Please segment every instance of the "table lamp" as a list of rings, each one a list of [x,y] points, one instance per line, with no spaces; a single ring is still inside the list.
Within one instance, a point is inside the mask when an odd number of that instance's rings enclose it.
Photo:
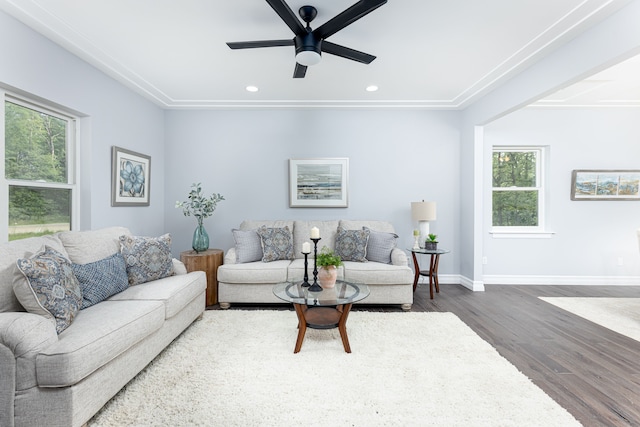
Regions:
[[[411,202],[412,217],[414,221],[418,221],[420,234],[420,247],[424,248],[424,243],[429,233],[429,221],[436,220],[436,202],[425,202],[424,200],[420,202]]]

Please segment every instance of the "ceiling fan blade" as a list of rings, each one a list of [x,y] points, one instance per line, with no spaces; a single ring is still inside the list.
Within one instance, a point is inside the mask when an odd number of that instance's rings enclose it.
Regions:
[[[285,2],[284,0],[266,0],[267,2],[274,10],[291,30],[297,35],[306,33],[306,30],[296,15]]]
[[[368,14],[379,7],[387,3],[387,0],[361,0],[356,3],[319,27],[312,31],[319,38],[324,39],[329,37],[345,27]]]
[[[372,55],[359,51],[339,45],[329,42],[325,40],[322,44],[322,51],[331,54],[366,64],[370,63],[377,57]]]
[[[259,48],[266,47],[289,46],[294,46],[294,39],[289,39],[287,40],[272,40],[256,41],[234,42],[228,42],[227,45],[232,49],[236,49]]]
[[[294,71],[293,78],[304,78],[306,74],[307,68],[307,66],[302,65],[298,63],[297,62]]]

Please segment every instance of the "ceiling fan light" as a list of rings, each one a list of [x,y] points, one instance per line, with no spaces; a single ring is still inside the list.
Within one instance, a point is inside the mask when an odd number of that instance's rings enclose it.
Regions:
[[[321,60],[321,56],[318,52],[311,50],[304,50],[296,53],[296,62],[304,66],[310,66],[318,64]]]

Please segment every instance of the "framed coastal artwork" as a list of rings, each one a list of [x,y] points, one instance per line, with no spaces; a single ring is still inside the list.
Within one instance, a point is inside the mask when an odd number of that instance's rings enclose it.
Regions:
[[[348,174],[349,162],[348,158],[315,158],[311,159],[289,159],[289,185],[290,207],[320,207],[343,208],[348,207]]]
[[[640,170],[573,170],[571,184],[571,200],[640,200]]]
[[[111,206],[150,206],[150,168],[151,158],[149,156],[114,146],[112,146],[112,178],[111,201]]]

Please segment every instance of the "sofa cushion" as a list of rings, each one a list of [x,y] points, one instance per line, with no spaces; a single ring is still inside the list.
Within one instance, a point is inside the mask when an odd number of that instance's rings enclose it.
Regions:
[[[104,300],[111,296],[124,290],[129,287],[126,265],[122,254],[118,252],[104,259],[94,262],[86,264],[72,264],[73,271],[80,284],[83,299],[82,310]]]
[[[200,270],[183,275],[176,275],[131,287],[109,298],[108,301],[143,300],[150,300],[162,302],[165,308],[165,318],[168,319],[179,313],[194,299],[206,290],[206,274]]]
[[[287,280],[287,268],[292,261],[286,260],[281,260],[268,263],[258,262],[239,264],[224,264],[218,268],[217,277],[219,282],[238,284],[253,284],[268,283],[272,284],[282,282]]]
[[[59,238],[55,235],[47,236],[35,237],[8,242],[0,245],[0,312],[26,311],[20,303],[14,293],[13,286],[16,281],[23,281],[25,286],[27,286],[26,279],[17,267],[16,262],[17,258],[27,258],[31,256],[45,245],[49,246],[65,256],[66,257],[67,253]]]
[[[335,242],[339,220],[328,220],[326,221],[295,221],[293,230],[294,244],[294,253],[297,258],[305,258],[301,251],[303,242],[308,242],[312,243],[310,239],[311,228],[316,227],[319,229],[321,239],[318,244],[319,246],[318,250],[324,246],[327,246],[330,250],[335,250]],[[312,258],[313,254],[309,257]]]
[[[369,220],[340,220],[340,225],[347,230],[351,230],[362,229],[362,227],[367,227],[367,228],[382,232],[395,232],[393,225],[389,221]]]
[[[256,230],[244,230],[232,229],[232,232],[235,242],[236,263],[240,263],[253,262],[261,260],[263,256],[263,252],[261,239]]]
[[[367,247],[366,258],[370,261],[391,264],[391,255],[392,251],[396,246],[396,242],[398,235],[394,233],[382,232],[369,229],[370,233]],[[365,227],[363,228],[367,229],[369,228]]]
[[[171,238],[170,234],[165,234],[159,237],[120,236],[121,251],[125,260],[128,278],[131,286],[140,284],[166,277],[174,274],[171,250]]]
[[[294,220],[244,220],[240,225],[239,230],[255,230],[263,226],[267,227],[276,228],[282,228],[286,226],[291,230],[293,230],[294,224]]]
[[[344,261],[348,261],[367,262],[366,255],[368,241],[370,232],[368,228],[357,230],[347,230],[340,226],[339,225],[337,232],[335,246],[335,253]]]
[[[165,317],[164,305],[157,301],[104,301],[80,312],[72,326],[59,335],[59,340],[36,356],[36,372],[38,385],[42,387],[63,387],[75,384],[106,364],[161,327]]]
[[[257,233],[260,237],[262,242],[263,262],[271,262],[279,260],[290,260],[294,259],[293,248],[293,238],[289,227],[275,228],[263,226],[257,229]]]
[[[58,233],[58,236],[62,242],[68,254],[68,258],[74,263],[79,264],[85,264],[101,260],[117,252],[120,252],[120,244],[119,237],[123,235],[131,235],[130,231],[124,227],[109,227],[96,230],[78,231],[70,231]]]
[[[344,264],[344,280],[359,283],[382,285],[389,284],[413,284],[413,275],[412,271],[409,267],[378,263],[363,263],[346,261]]]
[[[29,258],[21,258],[17,260],[17,266],[27,280],[27,284],[22,280],[14,282],[14,291],[21,304],[28,312],[41,315],[55,322],[58,335],[69,327],[79,311],[82,304],[82,295],[78,281],[73,272],[71,263],[64,255],[52,248],[45,245],[42,249]]]

